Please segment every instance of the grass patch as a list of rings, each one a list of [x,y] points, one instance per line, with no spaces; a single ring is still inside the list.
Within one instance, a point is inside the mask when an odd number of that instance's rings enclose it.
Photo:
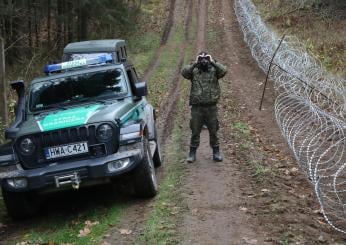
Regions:
[[[160,186],[160,191],[157,197],[156,197],[153,209],[148,216],[145,225],[143,234],[139,239],[139,243],[150,244],[177,244],[180,240],[177,229],[177,225],[181,217],[180,215],[184,208],[183,199],[181,195],[180,189],[182,185],[182,181],[185,171],[185,154],[181,153],[186,151],[183,147],[186,140],[186,134],[184,133],[188,131],[187,121],[184,117],[186,110],[189,82],[181,79],[180,88],[180,97],[177,106],[177,112],[171,117],[175,119],[174,127],[170,141],[166,147],[165,172],[165,177]],[[188,44],[185,51],[185,63],[189,63],[194,51],[195,32],[189,32],[194,35],[188,40]],[[178,37],[173,39],[178,43],[183,37],[182,28],[177,31]],[[193,31],[197,21],[193,17],[191,25]],[[163,60],[166,56],[162,56]]]
[[[270,169],[258,163],[256,163],[253,165],[254,173],[253,172],[252,177],[261,177],[259,178],[263,177],[270,172]]]
[[[250,136],[250,131],[248,125],[243,122],[239,121],[232,123],[232,127],[241,137],[245,137],[247,140]]]
[[[78,245],[89,244],[97,244],[100,240],[105,232],[112,226],[116,225],[119,221],[123,212],[122,210],[123,206],[119,203],[113,203],[114,200],[107,200],[108,203],[97,205],[93,204],[84,211],[76,213],[72,212],[66,215],[60,214],[51,215],[33,223],[31,229],[24,234],[21,240],[31,242],[35,244],[38,243],[54,243],[59,244],[66,243],[70,243]],[[87,235],[85,236],[79,237],[81,229],[85,231]],[[99,197],[104,199],[106,197]]]
[[[184,141],[184,136],[180,126],[184,124],[186,129],[186,127],[183,116],[183,108],[185,103],[185,99],[181,98],[180,99],[177,106],[179,111],[174,115],[175,121],[175,126],[172,133],[171,141],[167,146],[165,164],[166,167],[165,172],[166,174],[164,179],[160,185],[160,191],[157,197],[156,197],[153,209],[150,213],[146,221],[143,236],[139,239],[146,244],[165,244],[178,243],[177,230],[177,221],[182,208],[182,197],[180,191],[182,181],[182,177],[184,173],[185,165],[181,163],[185,160],[185,155],[180,153],[184,151],[182,142]]]
[[[135,65],[137,73],[139,74],[143,74],[145,70],[148,66],[154,55],[156,49],[159,47],[160,43],[160,37],[159,33],[153,32],[146,35],[141,35],[129,41],[129,48],[130,52],[129,57]]]
[[[231,125],[232,130],[231,131],[232,136],[237,143],[236,146],[237,157],[240,161],[244,161],[247,163],[243,166],[246,167],[247,171],[250,171],[250,176],[255,180],[261,182],[269,182],[271,177],[275,175],[275,171],[269,164],[269,166],[263,161],[267,158],[263,153],[257,150],[254,144],[254,139],[251,133],[249,126],[244,121],[235,120]]]
[[[181,26],[177,26],[173,31],[172,29],[171,37],[166,46],[166,47],[161,54],[160,62],[155,71],[149,79],[148,83],[149,91],[149,95],[148,97],[154,107],[159,107],[160,103],[167,98],[170,86],[169,81],[171,76],[172,77],[178,65],[179,58],[180,54],[181,45],[181,41],[183,38],[183,29]]]

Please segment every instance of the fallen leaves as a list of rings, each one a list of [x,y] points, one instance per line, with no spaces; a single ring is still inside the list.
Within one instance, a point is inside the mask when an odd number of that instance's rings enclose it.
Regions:
[[[111,245],[111,243],[105,241],[101,241],[99,245]]]
[[[191,212],[192,215],[196,216],[198,213],[198,209],[192,209]]]
[[[256,239],[252,239],[247,237],[243,237],[242,239],[245,243],[246,244],[257,244],[258,241]]]
[[[90,222],[92,221],[88,220],[84,222],[85,226],[84,228],[79,231],[78,237],[84,237],[88,236],[91,232],[92,225],[93,226],[98,225],[99,223],[98,221]]]
[[[31,243],[27,241],[22,241],[15,244],[18,245],[28,245]]]
[[[79,231],[78,237],[84,237],[90,234],[91,232],[91,230],[87,227],[85,227]]]
[[[323,215],[323,213],[322,209],[317,209],[312,212],[315,214]]]
[[[123,235],[130,235],[132,232],[132,230],[128,229],[119,229],[120,234]]]
[[[179,207],[173,207],[171,212],[169,212],[173,215],[175,215],[179,213]]]

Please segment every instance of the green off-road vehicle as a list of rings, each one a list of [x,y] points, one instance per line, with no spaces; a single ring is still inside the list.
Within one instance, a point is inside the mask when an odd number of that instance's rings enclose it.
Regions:
[[[15,120],[5,132],[8,142],[0,147],[0,178],[3,198],[9,215],[15,219],[24,218],[34,214],[37,210],[40,196],[47,193],[69,189],[78,189],[82,187],[108,183],[120,186],[127,186],[136,196],[149,198],[156,195],[158,187],[154,168],[161,166],[161,158],[155,125],[155,110],[146,100],[147,88],[145,83],[138,80],[134,67],[124,57],[118,58],[116,44],[123,40],[103,40],[98,41],[75,43],[70,46],[69,54],[73,53],[73,45],[78,55],[65,56],[65,62],[46,66],[45,71],[47,76],[34,79],[26,92],[23,81],[12,82],[11,87],[18,93],[18,101],[15,112],[16,116]],[[95,43],[99,45],[97,49],[92,48]],[[83,57],[83,47],[86,55]]]

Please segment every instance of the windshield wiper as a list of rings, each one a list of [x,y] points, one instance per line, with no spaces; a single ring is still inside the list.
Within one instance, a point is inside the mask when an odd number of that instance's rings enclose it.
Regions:
[[[111,102],[112,103],[114,102],[112,101],[119,99],[117,98],[102,99],[93,97],[90,97],[88,98],[75,99],[68,102],[64,102],[64,104],[67,103],[71,103],[71,104],[87,102],[95,103],[106,104]]]
[[[36,111],[34,111],[35,116],[36,115],[38,114],[49,113],[49,110],[56,109],[63,110],[67,110],[68,108],[64,106],[73,105],[75,105],[79,103],[91,102],[94,103],[99,103],[104,105],[110,102],[110,100],[102,99],[97,99],[90,97],[91,98],[86,98],[76,99],[59,103],[57,104],[48,105]]]
[[[49,105],[39,109],[39,110],[34,111],[35,116],[36,115],[39,114],[50,113],[50,111],[47,111],[52,109],[59,110],[67,110],[67,108],[62,106],[61,104],[52,104],[54,105]]]

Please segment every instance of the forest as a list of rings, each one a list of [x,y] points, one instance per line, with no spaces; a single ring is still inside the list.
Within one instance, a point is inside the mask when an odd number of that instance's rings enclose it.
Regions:
[[[43,48],[50,51],[56,52],[62,48],[66,43],[94,38],[97,32],[97,38],[108,38],[127,30],[130,23],[130,19],[136,15],[140,9],[142,2],[141,0],[102,0],[98,1],[84,0],[0,0],[0,36],[5,40],[6,63],[11,66],[18,59],[23,58],[23,56],[31,56],[36,51]]]

